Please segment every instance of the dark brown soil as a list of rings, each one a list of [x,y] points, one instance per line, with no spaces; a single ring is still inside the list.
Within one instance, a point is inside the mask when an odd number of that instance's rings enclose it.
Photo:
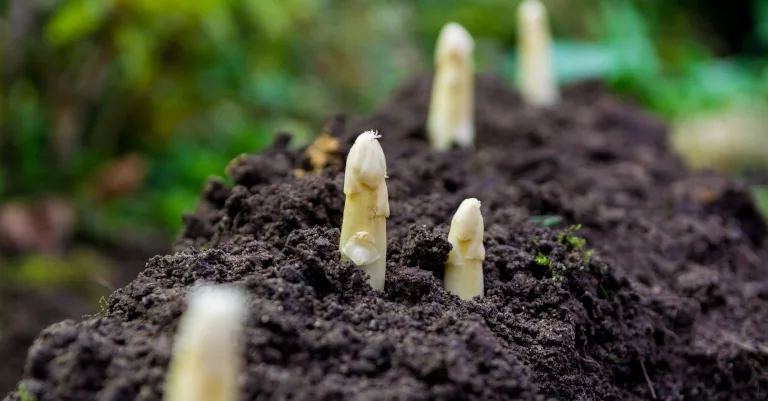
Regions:
[[[765,400],[768,393],[768,256],[764,250],[768,233],[746,189],[711,173],[689,173],[667,147],[665,128],[632,106],[607,96],[598,84],[570,87],[557,110],[530,110],[496,78],[480,78],[477,87],[478,149],[433,153],[427,147],[424,130],[431,78],[423,77],[405,85],[390,102],[369,118],[347,122],[342,116],[332,120],[327,128],[342,141],[342,158],[357,135],[367,128],[379,129],[388,163],[390,205],[388,274],[385,293],[372,292],[359,268],[339,261],[337,246],[344,199],[342,168],[329,166],[319,175],[295,173],[295,169],[311,169],[301,150],[290,150],[283,135],[269,151],[236,160],[229,169],[236,186],[230,189],[214,179],[207,184],[198,212],[187,217],[174,255],[154,257],[136,280],[113,294],[101,316],[80,322],[68,321],[46,328],[30,350],[23,385],[37,400],[159,400],[177,323],[188,287],[200,282],[237,283],[250,291],[252,312],[247,323],[246,375],[241,376],[245,400],[360,400]],[[465,197],[480,198],[486,225],[485,298],[466,302],[444,292],[439,278],[450,247],[446,240],[448,222]],[[561,221],[554,227],[544,227],[537,216],[557,216]],[[580,223],[584,228],[568,236],[566,227]],[[587,237],[588,248],[580,248],[577,236]]]

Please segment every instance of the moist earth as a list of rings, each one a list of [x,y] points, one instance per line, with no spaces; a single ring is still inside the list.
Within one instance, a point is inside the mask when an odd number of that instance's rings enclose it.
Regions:
[[[160,400],[175,331],[190,287],[204,283],[234,283],[250,293],[250,312],[246,325],[242,400],[765,400],[768,395],[768,231],[746,188],[710,172],[689,172],[667,145],[666,127],[630,104],[613,98],[596,82],[566,87],[561,103],[550,111],[528,108],[499,78],[479,76],[476,92],[476,150],[430,151],[424,134],[432,77],[422,76],[406,83],[375,114],[357,120],[335,115],[325,127],[326,153],[290,146],[290,136],[282,133],[268,151],[239,157],[226,168],[232,184],[213,178],[206,183],[197,212],[187,215],[173,254],[153,257],[135,281],[112,294],[101,314],[83,321],[64,321],[43,331],[29,351],[20,391],[9,395],[8,400]],[[338,243],[344,200],[342,188],[344,158],[357,135],[368,129],[377,129],[387,158],[391,216],[388,221],[388,273],[384,292],[372,291],[361,270],[339,258]],[[450,219],[463,198],[481,199],[486,231],[485,298],[463,301],[443,290],[440,277],[451,246],[446,240]]]

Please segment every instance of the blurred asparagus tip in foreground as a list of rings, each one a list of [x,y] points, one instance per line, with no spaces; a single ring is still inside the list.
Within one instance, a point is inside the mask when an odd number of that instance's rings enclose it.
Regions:
[[[554,67],[552,57],[552,44],[546,8],[539,0],[523,0],[518,9],[518,45],[517,76],[518,86],[524,101],[530,105],[538,107],[546,107],[554,105],[558,101],[559,95],[554,73]]]
[[[445,268],[444,281],[444,286],[447,291],[454,294],[465,300],[484,296],[484,282],[482,264],[485,258],[485,249],[483,244],[484,224],[480,208],[481,202],[474,198],[464,199],[452,219],[448,240],[452,246]]]
[[[474,73],[473,56],[474,42],[470,34],[460,25],[456,23],[448,23],[442,28],[437,41],[435,56],[435,67],[433,84],[431,96],[427,130],[431,146],[435,149],[442,150],[448,149],[455,143],[463,147],[473,147],[475,140],[474,113]]]
[[[384,153],[378,141],[379,135],[374,131],[367,131],[358,136],[347,157],[344,181],[344,192],[346,196],[344,208],[340,244],[341,260],[351,260],[369,275],[369,282],[375,290],[384,290],[386,263],[386,219],[390,214],[386,181],[386,162]]]
[[[205,286],[191,290],[188,300],[188,307],[180,322],[165,388],[164,401],[235,401],[239,399],[238,379],[241,363],[243,322],[246,315],[246,296],[239,290],[225,286]]]

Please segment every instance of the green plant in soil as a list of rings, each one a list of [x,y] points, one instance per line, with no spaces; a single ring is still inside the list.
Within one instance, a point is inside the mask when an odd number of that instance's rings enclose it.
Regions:
[[[564,278],[560,271],[565,271],[565,267],[561,264],[552,261],[549,256],[543,253],[540,249],[539,244],[537,240],[533,240],[533,244],[537,252],[534,258],[534,263],[538,265],[546,268],[551,278],[554,283],[560,283]]]
[[[17,392],[18,399],[21,401],[37,401],[37,398],[31,394],[29,392],[26,388],[25,384],[22,382],[18,385],[16,392]]]
[[[558,234],[557,242],[565,246],[567,252],[575,251],[579,253],[585,264],[589,264],[589,262],[594,253],[594,250],[586,249],[587,242],[585,238],[577,236],[576,233],[582,228],[581,224],[570,225],[567,232]]]
[[[590,261],[594,254],[594,250],[587,248],[587,243],[586,239],[575,234],[582,228],[580,224],[568,226],[566,231],[558,234],[556,238],[556,242],[563,246],[563,251],[567,254],[576,254],[581,258],[585,265],[589,265]],[[553,282],[558,283],[562,282],[564,278],[562,272],[565,268],[563,264],[555,262],[547,255],[541,251],[538,243],[534,240],[534,246],[538,250],[534,258],[534,263],[540,266],[545,267],[552,278]],[[551,216],[535,216],[528,220],[539,221],[538,217],[553,217]],[[601,289],[604,294],[600,294],[607,297],[607,293]]]
[[[546,267],[551,268],[551,262],[548,257],[541,252],[539,251],[535,257],[534,262],[539,265]]]

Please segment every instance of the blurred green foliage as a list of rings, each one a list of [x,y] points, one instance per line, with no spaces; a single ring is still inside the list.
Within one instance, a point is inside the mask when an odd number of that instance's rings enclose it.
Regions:
[[[113,290],[114,273],[112,264],[100,250],[83,247],[79,247],[65,255],[32,254],[8,261],[0,271],[0,295],[11,288],[23,291],[35,289],[41,290],[54,289],[66,289],[78,294],[91,303],[96,304],[100,298],[106,296]]]
[[[145,232],[160,232],[169,237],[178,230],[181,213],[193,209],[203,181],[210,174],[222,175],[228,160],[240,153],[257,151],[269,143],[274,130],[290,130],[303,142],[319,132],[323,119],[334,111],[367,112],[377,105],[399,80],[429,67],[434,37],[446,21],[458,21],[476,36],[478,69],[498,72],[513,81],[516,1],[405,0],[377,1],[310,0],[0,0],[4,10],[0,22],[3,34],[2,133],[0,140],[0,199],[31,199],[56,194],[75,200],[80,216],[80,233],[97,237],[135,236]],[[768,95],[767,59],[740,57],[738,49],[722,54],[716,27],[709,26],[694,12],[704,0],[679,2],[631,0],[544,0],[551,10],[558,78],[563,82],[590,77],[604,77],[618,90],[636,98],[664,116],[675,117]],[[107,167],[135,154],[146,165],[146,174],[133,164],[138,183],[130,180],[112,196],[104,196],[103,182],[120,182]],[[768,2],[753,0],[756,23],[749,40],[768,49]]]
[[[768,221],[768,185],[760,185],[758,186],[753,186],[752,188],[753,194],[759,206],[761,212],[764,218]]]
[[[25,258],[24,262],[20,264],[19,268],[10,278],[14,279],[14,284],[34,288],[39,288],[69,286],[76,286],[81,285],[89,278],[101,276],[106,280],[108,271],[107,264],[101,256],[94,250],[80,249],[64,258],[60,258],[46,255],[33,255]]]
[[[178,229],[181,213],[194,207],[203,180],[210,174],[221,174],[228,161],[239,153],[257,151],[269,143],[275,129],[289,129],[304,141],[319,131],[323,117],[342,108],[358,112],[369,109],[385,92],[376,84],[384,82],[388,88],[401,77],[393,60],[379,56],[385,47],[397,45],[398,23],[383,22],[372,26],[365,21],[397,7],[353,5],[340,8],[342,2],[321,0],[270,0],[248,1],[220,0],[92,0],[42,1],[8,0],[3,26],[7,39],[4,49],[4,89],[8,94],[4,107],[0,165],[0,198],[33,199],[53,192],[76,198],[87,231],[110,236],[129,229],[158,228],[171,235]],[[148,175],[141,177],[138,193],[124,187],[125,196],[104,200],[94,194],[101,192],[97,176],[107,166],[130,154],[139,154],[148,165]],[[387,37],[386,43],[369,41],[373,36]],[[377,73],[388,65],[390,75]]]

